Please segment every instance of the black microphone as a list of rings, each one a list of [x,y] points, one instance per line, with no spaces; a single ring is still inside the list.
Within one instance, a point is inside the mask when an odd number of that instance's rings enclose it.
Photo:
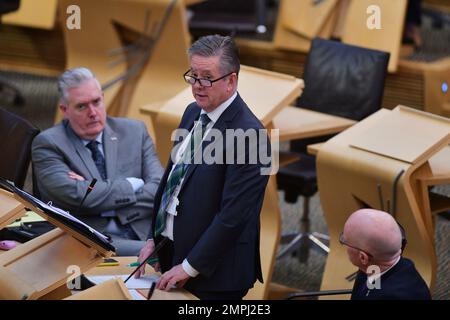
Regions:
[[[93,189],[97,181],[97,179],[93,178],[93,179],[88,187],[84,196],[76,212],[76,215],[78,215],[86,198],[88,195]]]

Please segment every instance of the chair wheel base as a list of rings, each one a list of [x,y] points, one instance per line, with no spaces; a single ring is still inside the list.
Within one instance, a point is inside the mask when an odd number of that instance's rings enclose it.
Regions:
[[[277,256],[277,260],[282,258],[290,254],[298,257],[300,262],[304,263],[308,260],[309,254],[309,249],[313,248],[317,250],[321,253],[326,254],[329,252],[329,248],[323,241],[329,242],[329,236],[315,232],[310,233],[292,233],[283,235],[281,240],[281,244],[288,243],[285,247],[280,250]]]

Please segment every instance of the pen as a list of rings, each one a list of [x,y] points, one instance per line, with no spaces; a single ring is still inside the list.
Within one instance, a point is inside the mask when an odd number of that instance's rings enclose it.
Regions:
[[[152,258],[147,261],[150,264],[154,264],[158,262],[158,258]],[[140,262],[135,262],[133,263],[128,264],[125,266],[130,267],[135,267],[139,266]]]
[[[138,265],[135,269],[124,281],[125,284],[140,268],[143,265],[148,261],[150,261],[156,257],[156,255],[159,251],[166,243],[168,240],[169,242],[168,238],[163,238],[156,246],[154,250],[150,255],[146,257],[146,259]]]
[[[150,285],[149,291],[147,296],[147,300],[150,300],[152,296],[156,286],[156,282],[152,282],[151,287]]]

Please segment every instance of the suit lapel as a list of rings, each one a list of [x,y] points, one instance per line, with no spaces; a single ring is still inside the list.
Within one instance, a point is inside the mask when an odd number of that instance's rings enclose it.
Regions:
[[[84,145],[80,138],[74,132],[67,121],[65,119],[65,129],[68,137],[71,142],[76,150],[76,154],[79,156],[80,160],[85,166],[89,172],[92,177],[100,178],[101,179],[97,169],[88,150]]]
[[[219,118],[212,128],[218,130],[222,131],[222,137],[224,136],[225,130],[229,127],[228,124],[233,120],[236,115],[241,109],[241,104],[242,100],[238,94],[234,101],[229,105]],[[180,190],[182,189],[194,172],[198,166],[198,164],[189,164],[188,168],[182,183]],[[205,137],[205,141],[203,141],[201,151],[202,153],[206,146],[212,143],[208,138],[210,134],[209,132]],[[223,143],[223,138],[220,142]],[[191,126],[193,126],[193,120]],[[195,119],[199,116],[197,115]]]
[[[116,133],[106,123],[104,131],[103,140],[105,156],[106,167],[107,177],[109,179],[115,179],[115,175],[117,171],[116,169],[117,165],[117,157],[118,141],[119,137],[117,137]]]

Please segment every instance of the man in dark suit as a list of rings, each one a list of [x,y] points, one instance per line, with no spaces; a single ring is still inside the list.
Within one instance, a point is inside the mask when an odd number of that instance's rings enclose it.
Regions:
[[[178,130],[187,133],[185,139],[175,146],[156,196],[155,209],[158,214],[155,218],[148,242],[141,252],[138,260],[142,261],[151,254],[158,243],[165,241],[164,247],[157,253],[163,274],[157,285],[158,289],[169,290],[174,286],[183,287],[201,299],[241,299],[258,278],[262,282],[259,247],[260,212],[268,179],[265,166],[259,157],[255,161],[255,155],[263,153],[268,154],[270,146],[264,128],[236,91],[240,64],[236,46],[231,38],[215,35],[201,38],[189,48],[190,68],[184,75],[186,82],[192,85],[192,91],[195,101],[187,107]],[[209,151],[214,150],[212,160],[207,158]],[[196,161],[197,156],[203,157],[203,161]],[[138,278],[145,270],[140,270],[137,274]]]
[[[403,250],[401,229],[393,217],[385,212],[372,209],[361,209],[352,214],[346,222],[339,241],[347,247],[347,251],[350,261],[359,268],[352,292],[351,300],[427,300],[431,299],[429,290],[425,282],[416,269],[412,261],[401,256]]]
[[[163,171],[152,142],[144,123],[131,119],[107,117],[104,102],[104,97],[100,84],[90,70],[85,68],[76,68],[64,72],[58,80],[58,87],[60,94],[60,109],[64,114],[64,120],[50,129],[44,131],[34,139],[32,147],[32,158],[37,184],[41,197],[45,201],[51,201],[57,206],[76,214],[89,185],[94,178],[98,180],[93,190],[86,198],[78,217],[93,228],[111,236],[118,255],[137,255],[145,242],[148,234],[148,226],[151,220],[154,199]]]

